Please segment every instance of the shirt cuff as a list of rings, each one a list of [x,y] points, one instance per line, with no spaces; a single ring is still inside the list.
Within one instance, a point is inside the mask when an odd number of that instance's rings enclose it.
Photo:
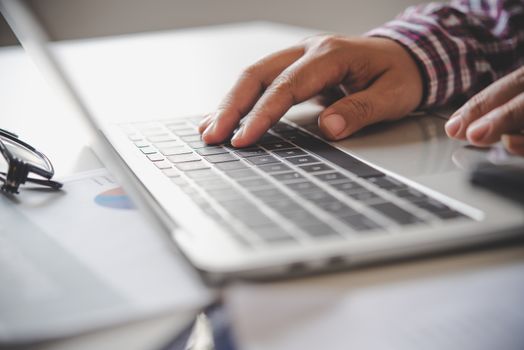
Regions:
[[[421,73],[423,81],[423,97],[418,109],[427,108],[445,103],[447,98],[446,93],[441,85],[446,83],[440,81],[446,78],[438,75],[439,70],[436,64],[439,64],[433,59],[434,54],[429,47],[422,44],[428,41],[427,34],[422,31],[418,31],[405,27],[411,25],[407,22],[397,20],[388,23],[382,27],[376,28],[365,34],[367,36],[388,38],[395,41],[405,48],[411,55],[414,59]]]

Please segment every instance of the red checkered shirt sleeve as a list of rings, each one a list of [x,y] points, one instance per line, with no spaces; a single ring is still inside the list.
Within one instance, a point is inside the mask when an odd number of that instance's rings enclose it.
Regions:
[[[461,0],[448,3],[432,3],[410,7],[394,20],[366,34],[370,36],[387,37],[403,45],[413,56],[420,68],[424,82],[424,96],[420,108],[425,108],[445,104],[455,99],[470,97],[493,81],[514,70],[524,64],[524,0]]]

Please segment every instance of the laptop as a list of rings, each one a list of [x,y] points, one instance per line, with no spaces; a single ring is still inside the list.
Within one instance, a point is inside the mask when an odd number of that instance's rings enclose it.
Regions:
[[[61,86],[70,101],[76,106],[99,141],[96,151],[106,165],[120,180],[153,225],[160,225],[192,265],[210,281],[222,281],[234,278],[268,278],[320,272],[385,261],[461,249],[511,238],[524,233],[523,206],[468,184],[468,168],[475,159],[485,159],[486,152],[469,149],[463,143],[447,139],[442,131],[446,115],[428,113],[397,122],[372,126],[344,141],[327,142],[321,138],[313,115],[301,114],[285,117],[251,147],[237,150],[228,144],[206,145],[201,140],[196,128],[202,116],[153,119],[145,114],[142,121],[105,122],[96,117],[50,49],[42,25],[24,1],[0,0],[2,12],[30,55],[44,72]]]

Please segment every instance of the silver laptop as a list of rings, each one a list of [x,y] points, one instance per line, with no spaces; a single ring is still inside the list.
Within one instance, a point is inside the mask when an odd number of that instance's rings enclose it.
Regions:
[[[399,122],[373,126],[344,141],[332,143],[326,142],[319,136],[314,115],[301,115],[285,118],[277,124],[252,147],[237,150],[228,144],[205,145],[196,129],[201,117],[152,120],[145,116],[143,122],[105,123],[94,117],[48,48],[44,30],[23,1],[0,0],[3,12],[28,52],[45,72],[61,84],[68,96],[99,136],[102,146],[98,148],[99,155],[151,217],[151,223],[160,222],[192,265],[210,279],[219,280],[238,277],[253,278],[283,276],[344,268],[350,266],[458,249],[510,238],[524,232],[523,206],[468,184],[468,168],[476,158],[484,160],[486,153],[466,148],[463,143],[447,139],[443,131],[444,117],[430,114],[409,118]]]

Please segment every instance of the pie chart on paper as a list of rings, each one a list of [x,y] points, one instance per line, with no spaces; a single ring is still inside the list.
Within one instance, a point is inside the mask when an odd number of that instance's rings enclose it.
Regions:
[[[118,187],[113,189],[107,190],[97,195],[94,199],[95,203],[103,207],[115,209],[134,209],[135,207],[128,196],[121,187]]]

